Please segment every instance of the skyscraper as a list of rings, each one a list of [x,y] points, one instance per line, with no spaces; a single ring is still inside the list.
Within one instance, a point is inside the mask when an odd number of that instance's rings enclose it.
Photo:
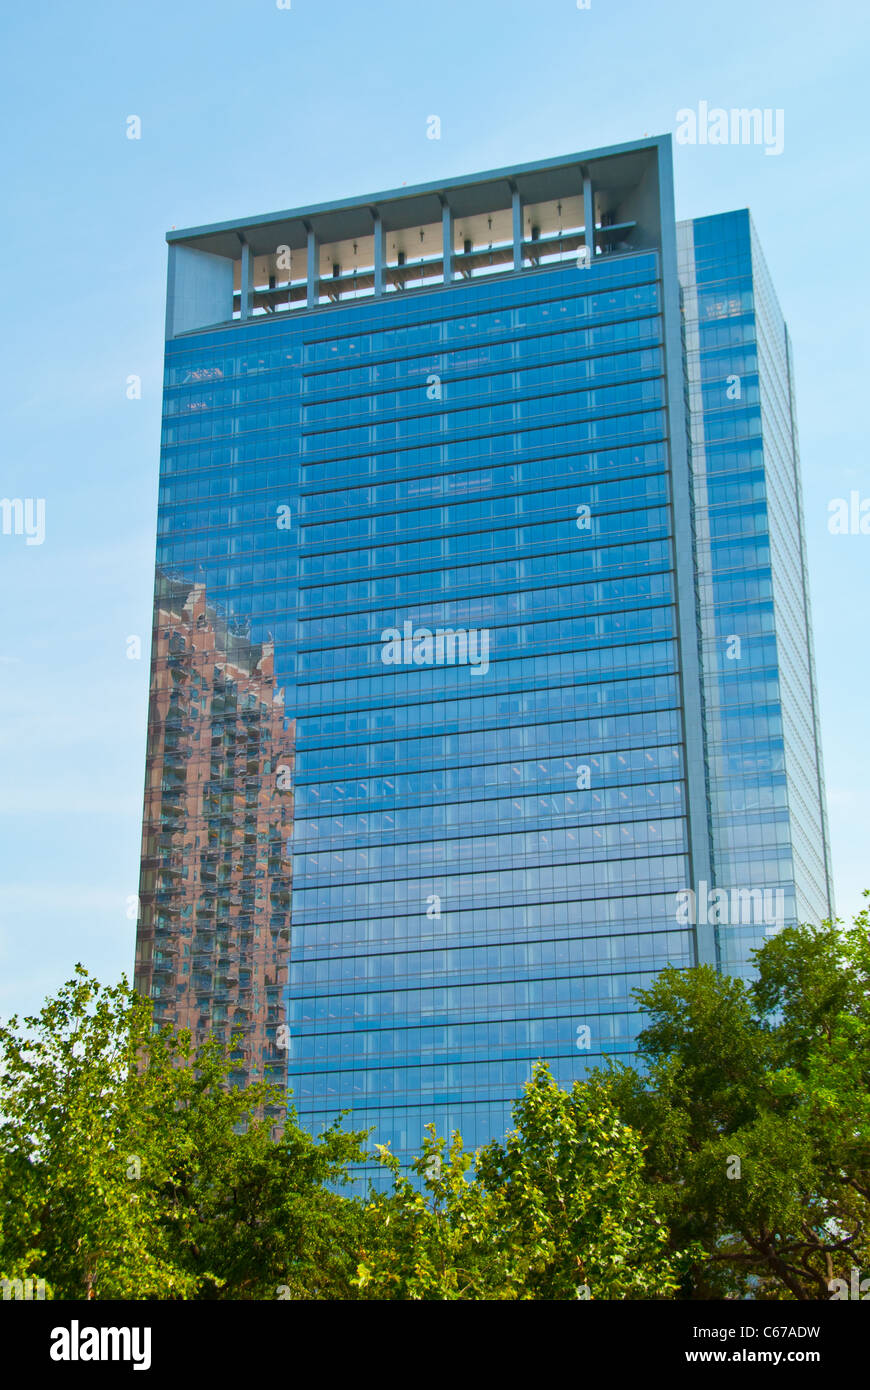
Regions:
[[[665,965],[704,962],[745,973],[751,948],[787,920],[828,915],[830,893],[788,340],[746,212],[675,225],[669,139],[663,138],[240,222],[170,233],[164,419],[137,981],[163,1020],[242,1033],[237,1080],[281,1067],[303,1121],[316,1129],[342,1109],[406,1155],[429,1120],[475,1144],[503,1131],[513,1100],[538,1056],[566,1083],[608,1054],[630,1055],[639,1017],[631,994]]]

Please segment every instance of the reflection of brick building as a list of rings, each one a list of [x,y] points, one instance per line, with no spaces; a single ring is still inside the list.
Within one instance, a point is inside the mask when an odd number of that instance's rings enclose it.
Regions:
[[[207,602],[204,586],[177,582],[158,574],[153,643],[136,974],[137,988],[153,1000],[155,1022],[189,1029],[194,1039],[240,1033],[234,1084],[265,1075],[283,1083],[286,1054],[279,1047],[289,950],[290,866],[288,848],[293,816],[294,724],[285,727],[283,690],[275,687],[273,643],[254,644],[238,633]]]

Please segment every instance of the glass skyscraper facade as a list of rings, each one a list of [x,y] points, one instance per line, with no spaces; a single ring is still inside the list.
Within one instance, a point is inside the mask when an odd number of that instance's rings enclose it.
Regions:
[[[137,979],[160,1020],[238,1036],[236,1077],[286,1077],[302,1121],[316,1130],[344,1109],[405,1157],[430,1121],[476,1145],[499,1133],[537,1057],[565,1084],[608,1055],[629,1056],[640,1020],[630,993],[667,964],[711,963],[739,973],[769,926],[760,912],[747,926],[700,908],[705,889],[783,889],[787,919],[828,915],[829,881],[787,339],[746,213],[675,226],[667,137],[420,188],[170,235],[164,422]],[[676,905],[687,888],[698,898],[689,914]]]

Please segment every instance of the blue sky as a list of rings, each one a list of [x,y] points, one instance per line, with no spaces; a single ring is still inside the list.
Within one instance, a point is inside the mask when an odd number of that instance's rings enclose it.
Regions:
[[[843,917],[857,909],[870,882],[865,831],[869,797],[867,716],[870,536],[828,534],[828,502],[853,490],[870,498],[867,439],[860,417],[869,391],[865,341],[868,194],[866,167],[868,17],[861,1],[734,0],[726,6],[676,0],[593,0],[585,11],[572,0],[368,0],[296,0],[284,11],[272,0],[158,0],[46,4],[8,7],[0,25],[5,169],[2,496],[46,498],[46,534],[42,546],[0,534],[0,1014],[31,1009],[82,960],[105,980],[132,969],[134,929],[126,901],[137,889],[158,463],[166,229],[257,214],[675,131],[677,110],[698,105],[783,109],[784,152],[772,157],[756,146],[675,146],[677,212],[682,218],[750,206],[793,338],[820,699],[838,908]],[[142,140],[126,139],[127,116],[142,118]],[[126,400],[126,378],[142,378],[142,399]],[[142,636],[142,660],[125,656],[129,635]],[[441,117],[441,139],[426,139],[427,116]]]

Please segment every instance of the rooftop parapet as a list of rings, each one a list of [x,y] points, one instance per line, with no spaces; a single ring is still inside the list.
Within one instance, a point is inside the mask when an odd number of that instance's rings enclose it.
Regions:
[[[358,299],[410,292],[498,274],[520,273],[570,261],[589,264],[593,258],[659,247],[661,236],[661,174],[664,163],[670,180],[670,136],[341,201],[168,233],[167,338],[255,317],[310,310]]]

